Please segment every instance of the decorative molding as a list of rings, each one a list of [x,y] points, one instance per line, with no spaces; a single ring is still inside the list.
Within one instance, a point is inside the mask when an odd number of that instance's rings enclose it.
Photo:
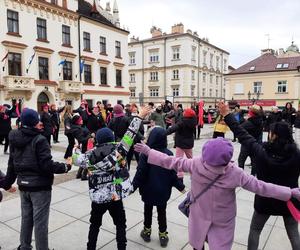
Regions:
[[[99,59],[96,61],[100,64],[107,65],[111,63],[109,60]]]
[[[117,67],[124,67],[125,65],[126,64],[115,62],[112,64]]]
[[[54,53],[54,50],[48,48],[37,46],[33,47],[33,48],[35,51],[36,52],[50,54]]]
[[[5,40],[1,42],[3,46],[11,48],[24,49],[26,49],[28,46],[26,44],[9,41]]]
[[[63,57],[74,58],[76,58],[77,55],[76,54],[63,51],[59,51],[58,54]]]
[[[92,57],[85,56],[81,56],[81,59],[89,62],[94,62],[96,59]]]
[[[56,81],[44,80],[34,80],[34,83],[37,85],[53,86],[57,86],[58,85]]]
[[[120,91],[110,91],[102,90],[104,91],[100,90],[84,90],[84,94],[93,94],[108,95],[112,95],[129,96],[130,94],[130,92]]]

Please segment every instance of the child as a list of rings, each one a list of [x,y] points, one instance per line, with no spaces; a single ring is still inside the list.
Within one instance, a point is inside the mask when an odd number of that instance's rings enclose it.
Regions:
[[[249,191],[254,192],[262,196],[271,197],[284,201],[288,201],[292,197],[300,200],[300,192],[299,188],[290,188],[268,183],[258,180],[253,176],[247,174],[234,163],[231,159],[233,155],[233,147],[230,141],[223,138],[212,139],[205,143],[202,149],[202,156],[191,159],[177,158],[164,154],[155,150],[144,144],[136,144],[135,150],[148,156],[147,163],[157,165],[164,168],[187,172],[191,173],[191,195],[196,196],[219,175],[221,176],[212,187],[201,196],[190,206],[189,224],[189,241],[193,248],[200,250],[204,245],[205,239],[207,238],[210,249],[225,250],[230,250],[233,243],[235,225],[236,209],[236,197],[235,188],[241,187]]]
[[[141,232],[140,235],[145,242],[150,242],[153,206],[157,207],[159,230],[159,237],[161,246],[166,247],[169,241],[167,229],[166,209],[168,200],[169,200],[173,186],[177,188],[179,191],[183,192],[185,187],[179,179],[178,180],[177,173],[173,170],[167,170],[151,164],[147,164],[147,156],[141,154],[138,164],[137,171],[132,183],[135,191],[138,187],[144,203],[144,228]],[[148,146],[161,152],[167,155],[173,155],[171,151],[167,149],[167,139],[166,130],[160,127],[154,127],[151,131],[148,138],[147,143]]]
[[[215,123],[214,126],[213,138],[222,137],[224,138],[225,136],[225,134],[229,129],[225,122],[224,121],[224,117],[221,115],[220,114],[217,118]]]
[[[99,130],[96,135],[97,147],[91,151],[86,152],[86,154],[74,154],[73,159],[75,164],[89,169],[89,192],[92,203],[92,208],[90,222],[91,223],[89,233],[87,247],[88,250],[95,250],[100,227],[102,224],[102,215],[108,210],[111,215],[116,226],[117,233],[116,234],[117,246],[119,250],[126,250],[126,219],[122,199],[128,196],[132,191],[132,186],[130,182],[129,175],[126,162],[124,161],[142,122],[142,119],[148,114],[149,110],[148,108],[143,108],[138,117],[134,117],[129,126],[122,140],[118,145],[114,143],[114,137],[112,131],[106,127]]]

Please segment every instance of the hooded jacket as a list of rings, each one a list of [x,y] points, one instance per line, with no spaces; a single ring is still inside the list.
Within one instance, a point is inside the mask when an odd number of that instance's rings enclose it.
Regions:
[[[11,131],[9,135],[10,145],[10,153],[7,172],[8,185],[13,184],[16,178],[20,190],[25,191],[33,191],[50,190],[53,183],[54,176],[53,174],[65,173],[68,169],[65,163],[53,162],[52,158],[50,148],[46,138],[40,134],[39,130],[32,128],[20,128],[20,129]]]
[[[249,118],[244,122],[241,125],[246,131],[258,141],[260,140],[261,135],[263,132],[263,117],[259,115],[255,115],[255,116]]]
[[[97,115],[93,114],[95,113],[90,113],[92,114],[88,117],[87,126],[87,127],[91,134],[92,133],[96,133],[98,129],[102,128],[106,126],[103,118],[102,117],[101,113],[100,113]]]
[[[197,124],[196,116],[194,117],[189,117],[191,118],[184,117],[180,119],[178,123],[171,127],[167,130],[167,135],[171,134],[175,132],[175,146],[184,149],[190,149],[194,147],[194,130]]]
[[[131,120],[129,117],[125,116],[120,116],[122,117],[115,117],[109,122],[108,127],[109,128],[114,132],[115,138],[115,139],[117,142],[121,140],[130,124]]]
[[[157,206],[161,205],[165,205],[169,199],[171,195],[172,187],[176,187],[180,191],[184,190],[185,187],[182,182],[179,181],[177,174],[174,170],[168,170],[152,164],[147,164],[147,156],[142,154],[138,163],[137,170],[134,178],[132,183],[135,191],[138,187],[140,193],[142,197],[143,202],[147,204]],[[155,149],[167,155],[174,155],[171,151],[167,149],[167,139],[166,130],[162,128],[158,127],[154,127],[150,134],[148,138],[147,144],[150,148]]]
[[[52,122],[51,117],[49,113],[43,111],[41,114],[40,119],[40,120],[43,124],[44,128],[42,134],[45,136],[50,136],[53,132],[53,128],[54,124]]]
[[[73,136],[78,142],[79,144],[86,143],[90,137],[90,134],[88,129],[87,128],[83,128],[81,125],[77,125],[73,124],[71,126],[70,132]]]

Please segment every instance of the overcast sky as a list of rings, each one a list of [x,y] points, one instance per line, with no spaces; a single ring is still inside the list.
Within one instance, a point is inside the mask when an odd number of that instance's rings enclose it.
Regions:
[[[133,0],[117,0],[120,12],[121,26],[125,25],[131,31],[130,38],[133,34],[141,39],[150,37],[150,28],[154,25],[159,27],[165,32],[169,33],[173,24],[181,22],[185,25],[185,30],[190,29],[193,31],[197,31],[200,37],[208,37],[210,43],[230,52],[230,64],[236,68],[255,58],[260,55],[260,50],[268,47],[268,39],[266,34],[270,34],[270,47],[276,49],[283,47],[286,48],[290,45],[293,36],[295,43],[300,45],[300,31],[299,26],[300,4],[300,0],[252,0],[248,1],[238,0]],[[104,0],[100,3],[104,6]]]

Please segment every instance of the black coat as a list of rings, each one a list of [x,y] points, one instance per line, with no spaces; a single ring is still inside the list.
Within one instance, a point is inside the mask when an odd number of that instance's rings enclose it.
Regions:
[[[126,116],[121,116],[123,117],[116,117],[112,119],[111,120],[108,125],[108,129],[109,128],[114,132],[115,138],[116,141],[120,141],[123,137],[129,126],[131,121],[131,118]]]
[[[49,110],[49,111],[51,118],[52,124],[56,125],[54,126],[59,126],[61,122],[60,118],[60,114],[64,109],[64,107],[59,109],[55,111],[53,111]]]
[[[299,110],[296,114],[294,125],[294,127],[299,129],[300,127],[300,113]]]
[[[42,135],[43,134],[45,136],[49,136],[53,133],[53,129],[54,125],[52,122],[50,114],[46,112],[42,112],[40,117],[40,121],[42,122],[44,127]]]
[[[282,119],[282,113],[278,111],[279,112],[274,113],[276,112],[271,112],[267,118],[266,117],[265,130],[268,131],[269,131],[270,127],[271,124],[277,122],[281,121]]]
[[[295,144],[287,144],[283,147],[273,143],[269,143],[260,144],[245,130],[240,126],[238,124],[232,115],[228,115],[224,118],[226,123],[234,133],[242,145],[246,146],[253,155],[253,158],[256,163],[257,173],[257,178],[266,182],[294,188],[298,187],[298,182],[300,171],[300,153]],[[255,194],[255,199],[254,206],[256,211],[263,214],[274,215],[290,215],[290,213],[285,202],[270,198],[263,197]],[[299,202],[293,199],[293,203],[299,208],[300,208]]]
[[[96,133],[98,129],[102,128],[106,126],[103,118],[101,114],[96,115],[92,113],[88,118],[87,127],[91,134],[92,133]]]
[[[73,110],[73,113],[79,113],[79,114],[82,118],[84,127],[85,126],[87,126],[88,119],[89,115],[86,109],[84,109],[81,107],[77,108],[79,109]]]
[[[52,174],[66,173],[66,166],[64,163],[54,162],[51,155],[50,146],[44,136],[40,135],[40,130],[25,128],[19,128],[21,129],[11,131],[9,135],[10,147],[10,153],[7,172],[7,184],[8,186],[14,183],[14,182],[17,177],[17,184],[19,185],[19,189],[25,191],[33,191],[50,190],[53,183],[54,175]]]
[[[170,170],[162,168],[158,166],[147,163],[147,156],[141,154],[138,164],[137,170],[135,176],[133,180],[133,186],[135,191],[138,187],[143,201],[147,204],[157,206],[161,205],[165,205],[169,199],[171,195],[172,187],[176,187],[180,192],[186,187],[178,179],[177,174],[174,170]],[[167,139],[165,130],[162,128],[154,128],[151,132],[149,136],[147,144],[150,147],[164,153],[168,155],[172,155],[172,152],[167,149]]]
[[[4,113],[0,113],[0,135],[8,135],[12,128],[11,127],[11,117],[8,115]]]
[[[88,129],[83,127],[79,125],[75,125],[73,124],[71,125],[71,129],[70,131],[73,136],[78,142],[79,144],[86,143],[87,143],[88,139],[90,138],[90,134]]]
[[[171,134],[175,132],[175,146],[184,149],[190,149],[194,147],[194,130],[197,124],[197,122],[196,117],[189,118],[183,117],[183,118],[179,120],[179,122],[174,125],[167,130],[167,135]]]
[[[260,140],[263,132],[263,117],[258,115],[256,116],[248,118],[245,122],[244,121],[241,125],[246,131],[258,141]]]
[[[296,110],[294,110],[296,109],[292,107],[291,109],[284,108],[282,112],[282,119],[286,121],[287,122],[292,125],[294,123]]]
[[[65,135],[67,135],[71,134],[72,118],[72,116],[70,116],[67,114],[64,115],[64,119],[63,122],[64,120]]]

